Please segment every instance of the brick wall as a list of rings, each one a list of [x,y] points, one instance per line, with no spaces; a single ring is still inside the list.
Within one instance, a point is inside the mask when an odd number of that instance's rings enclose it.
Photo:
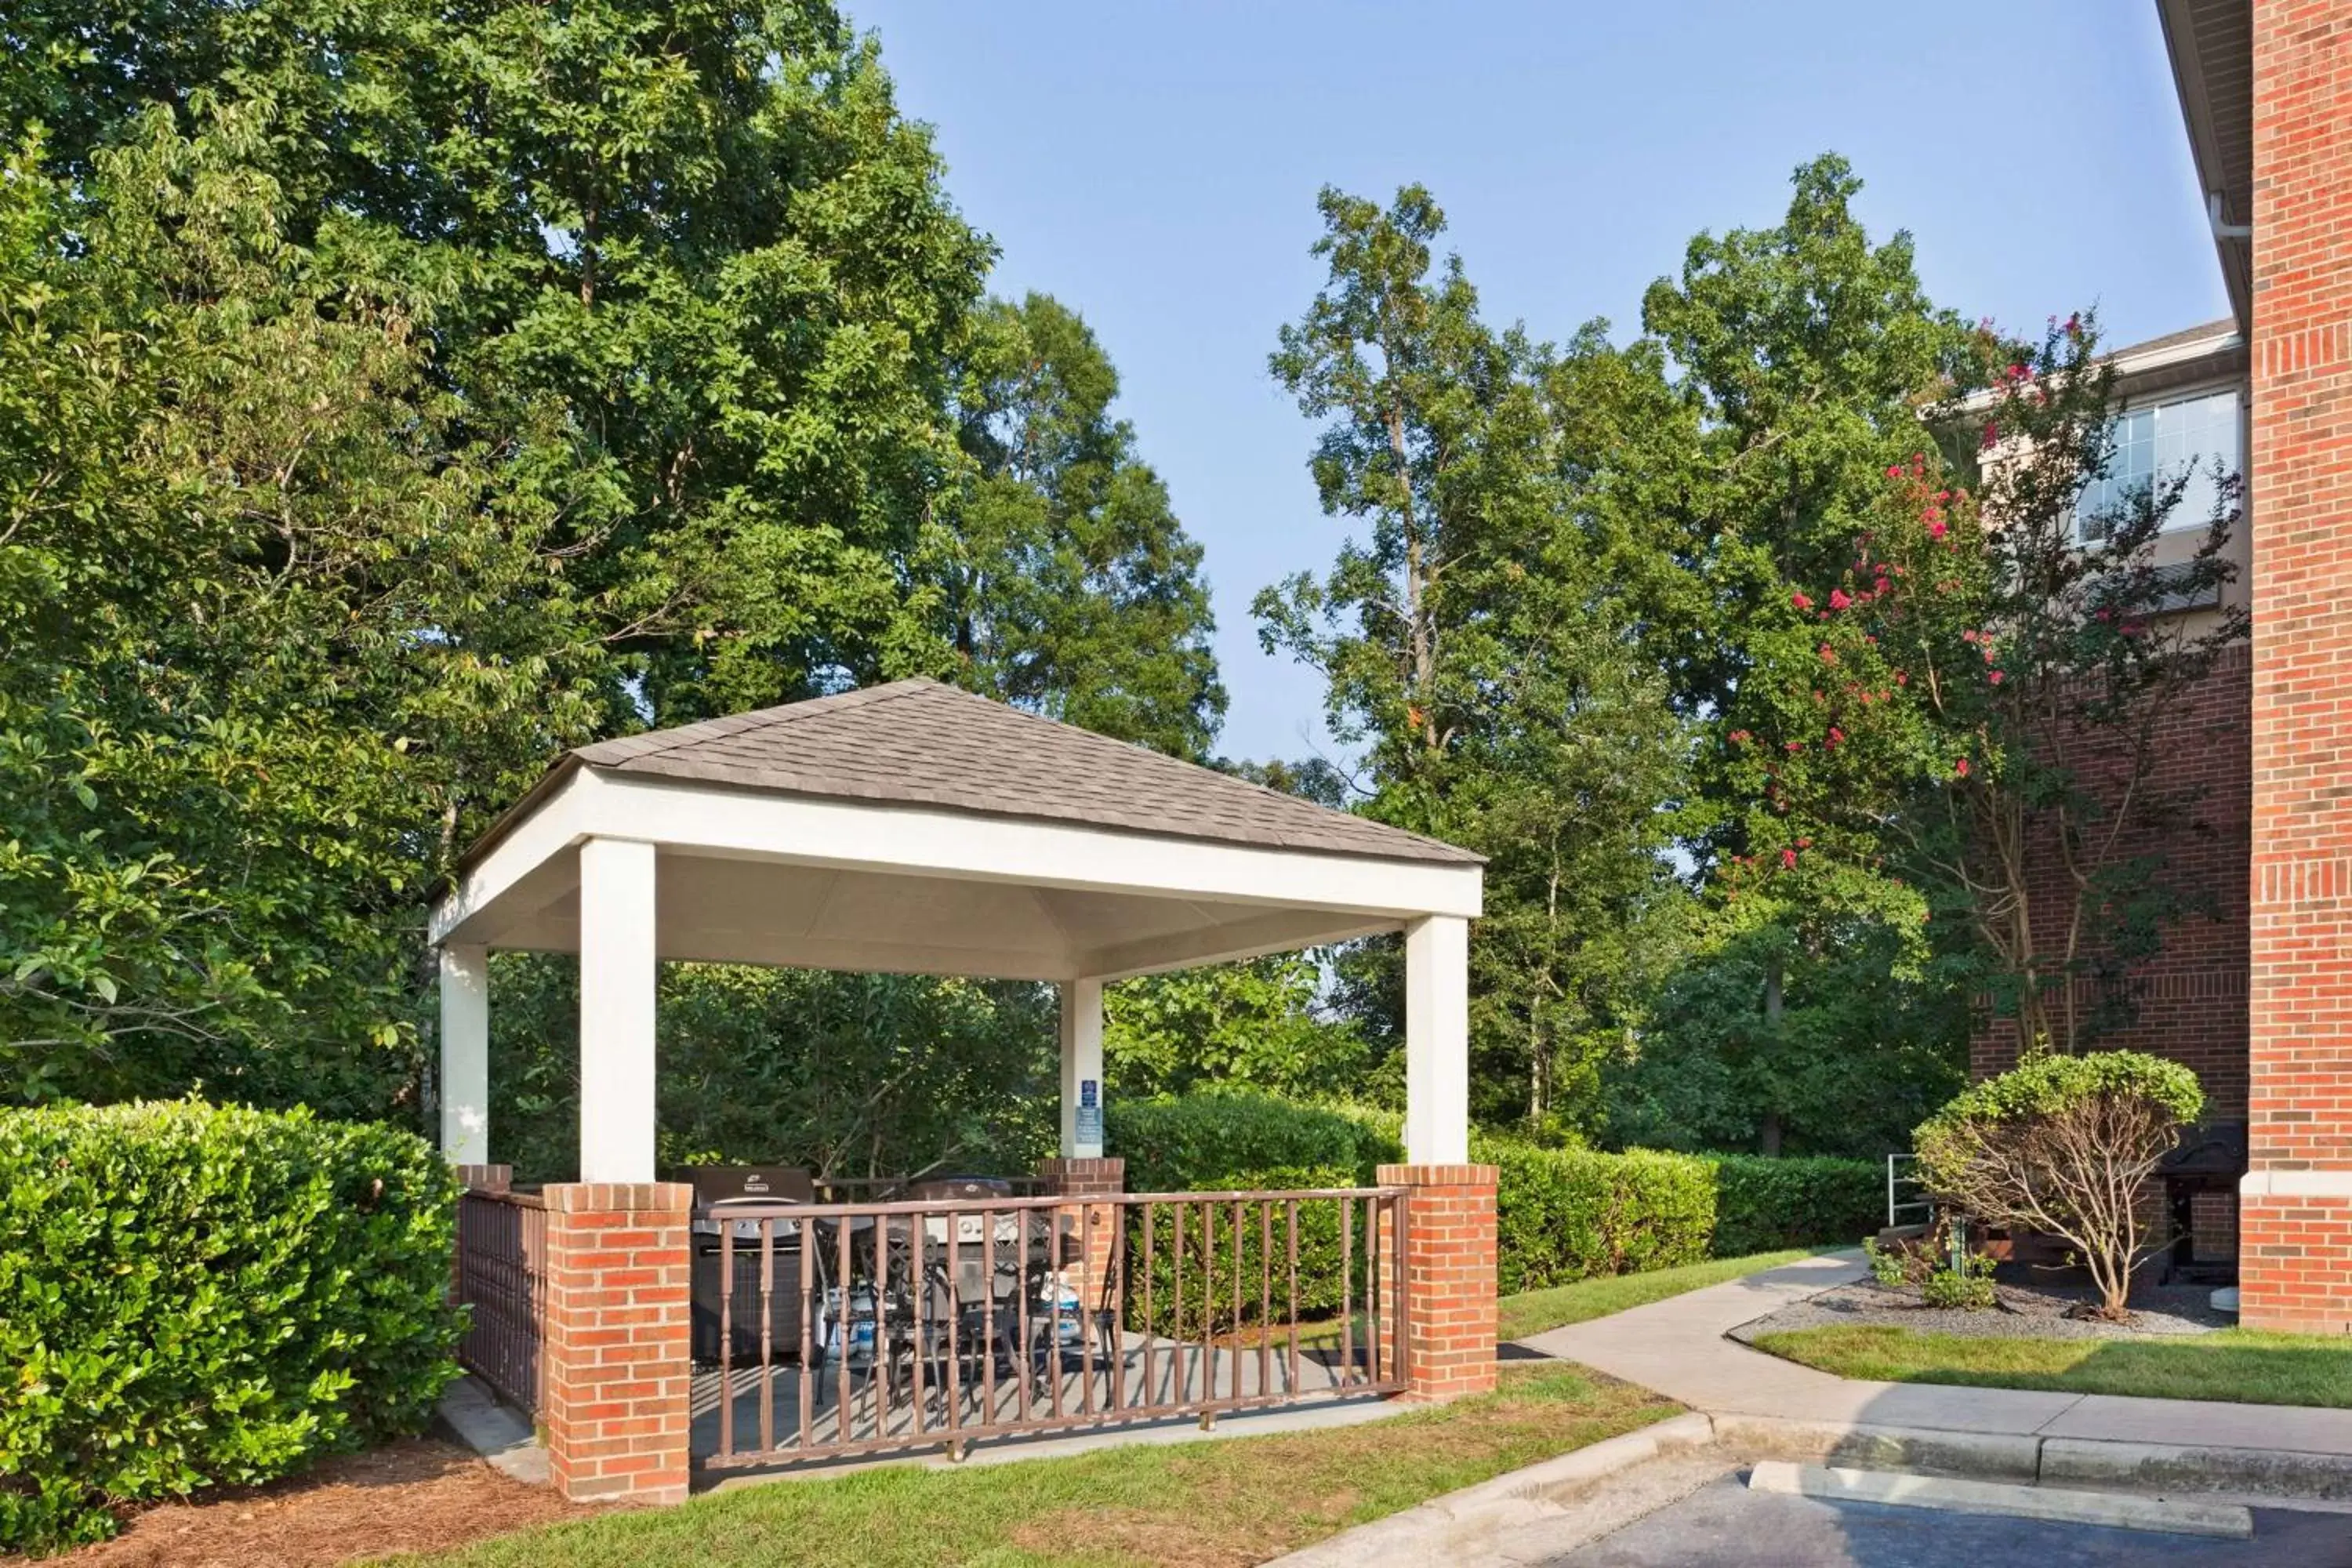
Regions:
[[[2160,952],[2133,967],[2122,984],[2134,1010],[2129,1021],[2097,1035],[2096,1046],[2147,1051],[2189,1065],[2206,1088],[2209,1117],[2241,1119],[2247,1114],[2248,873],[2251,831],[2251,650],[2242,646],[2226,650],[2213,670],[2160,717],[2156,738],[2157,766],[2144,787],[2160,806],[2124,847],[2126,854],[2161,854],[2167,883],[2199,907],[2166,927]],[[2073,897],[2053,855],[2037,859],[2032,887],[2042,942],[2057,944]],[[2013,1019],[1990,1019],[1979,1026],[1972,1043],[1971,1071],[1980,1078],[2015,1064],[2019,1043]],[[2075,1003],[2085,1014],[2099,1003],[2099,982],[2076,980]],[[2084,771],[2095,778],[2106,764],[2093,757]]]
[[[1440,1400],[1492,1390],[1496,1383],[1496,1167],[1488,1165],[1383,1165],[1377,1173],[1380,1185],[1410,1186],[1405,1248],[1408,1398]]]
[[[2352,7],[2339,0],[2252,0],[2253,184],[2251,495],[2254,551],[2252,717],[2252,899],[2250,978],[2250,1164],[2241,1207],[2243,1320],[2252,1326],[2352,1331]]]
[[[573,1184],[546,1187],[548,1294],[541,1410],[554,1484],[572,1500],[683,1501],[689,1480],[690,1310],[689,1256],[691,1187],[681,1184]]]

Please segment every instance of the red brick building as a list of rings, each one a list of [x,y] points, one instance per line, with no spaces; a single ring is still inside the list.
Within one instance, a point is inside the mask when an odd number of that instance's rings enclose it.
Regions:
[[[2345,947],[2352,927],[2352,0],[2158,0],[2184,115],[2246,362],[2245,472],[2252,635],[2246,662],[2245,1071],[2248,1168],[2240,1187],[2242,1302],[2249,1326],[2352,1332],[2352,956]],[[2148,974],[2153,1029],[2198,1039],[2158,1041],[2199,1063],[2221,1103],[2235,1082],[2226,1062],[2230,1001],[2195,989],[2218,984],[2233,936],[2228,929],[2179,934]],[[2231,883],[2225,832],[2205,853],[2221,885]],[[2219,691],[2206,706],[2220,713],[2233,700]],[[2160,997],[2166,984],[2183,988],[2175,1005]]]
[[[2245,1169],[2232,1206],[2226,1190],[2200,1195],[2193,1216],[2198,1254],[2239,1258],[2244,1321],[2257,1327],[2352,1332],[2352,0],[2156,0],[2232,318],[2116,353],[2126,422],[2116,483],[2214,455],[2246,476],[2245,514],[2234,549],[2242,572],[2229,600],[2251,612],[2252,635],[2165,723],[2156,789],[2183,806],[2139,847],[2164,854],[2172,885],[2204,906],[2168,929],[2162,952],[2124,981],[2136,1015],[2100,1043],[2153,1050],[2192,1065],[2205,1083],[2214,1121],[2244,1126]],[[1994,1026],[1976,1041],[1975,1069],[1995,1071],[2015,1057],[2015,1030]],[[2204,508],[2189,503],[2166,549],[2189,550]]]

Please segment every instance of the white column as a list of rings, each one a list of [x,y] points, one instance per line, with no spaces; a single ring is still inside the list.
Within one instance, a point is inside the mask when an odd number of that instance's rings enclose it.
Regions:
[[[580,1179],[583,1182],[645,1183],[656,1179],[656,850],[647,843],[592,837],[580,847],[580,982],[581,1026]]]
[[[1066,1158],[1097,1158],[1103,1154],[1102,1113],[1103,981],[1092,977],[1060,983],[1061,1154]]]
[[[1405,935],[1406,1108],[1404,1139],[1407,1161],[1414,1164],[1460,1164],[1468,1161],[1468,921],[1458,916],[1428,916],[1407,926]]]
[[[439,1120],[441,1148],[452,1165],[488,1163],[488,978],[487,948],[478,945],[455,944],[439,950],[440,1018]]]

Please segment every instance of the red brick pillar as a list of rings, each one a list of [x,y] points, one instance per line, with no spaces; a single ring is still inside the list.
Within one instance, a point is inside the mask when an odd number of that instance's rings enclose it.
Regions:
[[[689,1269],[691,1187],[679,1184],[572,1184],[545,1188],[547,1313],[543,1337],[541,1411],[553,1481],[571,1500],[680,1501],[687,1496],[690,1471],[688,1414],[691,1378]]]
[[[1041,1162],[1036,1173],[1051,1195],[1080,1197],[1116,1194],[1125,1193],[1124,1160],[1118,1157],[1053,1157]],[[1097,1285],[1108,1279],[1118,1226],[1118,1209],[1114,1205],[1055,1210],[1056,1225],[1067,1227],[1067,1234],[1082,1234],[1079,1250],[1085,1260],[1087,1279]]]
[[[2252,0],[2253,271],[2249,511],[2253,556],[2252,842],[2250,983],[2250,1169],[2241,1192],[2242,1320],[2251,1327],[2352,1332],[2352,270],[2344,255],[2352,239],[2352,6],[2304,0]]]
[[[1405,1372],[1410,1400],[1440,1400],[1490,1391],[1496,1385],[1496,1166],[1476,1164],[1447,1165],[1382,1165],[1377,1173],[1380,1185],[1407,1187],[1404,1248]]]

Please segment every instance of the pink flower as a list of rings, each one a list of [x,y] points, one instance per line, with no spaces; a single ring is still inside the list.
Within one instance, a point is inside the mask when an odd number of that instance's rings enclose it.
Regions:
[[[1895,674],[1895,681],[1898,686],[1907,686],[1907,673],[1898,670]]]
[[[1750,732],[1745,730],[1732,731],[1728,738],[1734,744],[1744,745],[1748,743],[1752,738]]]
[[[1812,603],[1806,595],[1800,591],[1791,593],[1790,599],[1791,605],[1800,610],[1811,609]]]
[[[1873,593],[1878,595],[1883,595],[1889,592],[1890,581],[1888,576],[1882,574],[1876,578],[1874,584]]]
[[[1965,778],[1969,775],[1969,760],[1964,756],[1956,760],[1955,770],[1957,776]]]
[[[1850,607],[1853,600],[1842,589],[1833,589],[1828,602],[1830,609],[1841,611]]]
[[[1995,668],[1989,672],[1989,679],[1991,684],[1998,685],[2004,679],[2004,674],[2001,670]]]
[[[1798,862],[1798,852],[1793,848],[1784,848],[1781,854],[1781,860],[1784,869],[1793,869]]]
[[[1900,464],[1889,466],[1885,470],[1885,476],[1890,479],[1898,479],[1904,476],[1905,470]]]
[[[1834,665],[1837,661],[1835,651],[1830,645],[1824,643],[1818,648],[1818,655],[1824,664]]]
[[[1946,522],[1938,521],[1931,522],[1928,526],[1928,532],[1931,538],[1939,541],[1945,538],[1948,531]]]
[[[1999,437],[1997,422],[1988,421],[1983,427],[1980,446],[1984,448],[1989,448],[1997,444]]]
[[[1792,754],[1804,750],[1804,742],[1792,740],[1785,743],[1785,751]]]
[[[1844,740],[1845,736],[1840,728],[1833,726],[1828,731],[1825,745],[1832,748]]]

